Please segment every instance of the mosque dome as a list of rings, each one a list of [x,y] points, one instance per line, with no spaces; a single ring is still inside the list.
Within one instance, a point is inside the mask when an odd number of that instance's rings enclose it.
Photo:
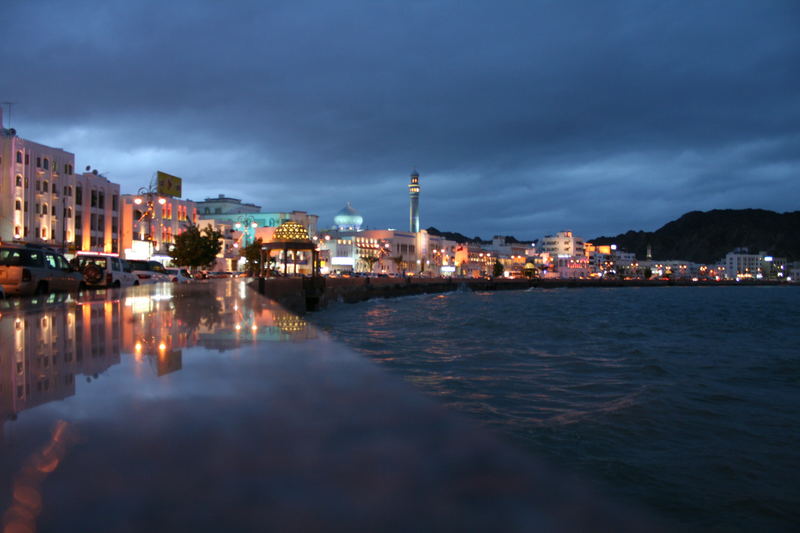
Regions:
[[[353,208],[349,202],[348,202],[346,206],[338,212],[334,219],[334,225],[340,230],[353,229],[359,230],[363,222],[363,217]]]
[[[299,242],[301,243],[310,242],[310,238],[307,229],[296,221],[288,220],[277,227],[273,235],[273,241],[282,242]]]

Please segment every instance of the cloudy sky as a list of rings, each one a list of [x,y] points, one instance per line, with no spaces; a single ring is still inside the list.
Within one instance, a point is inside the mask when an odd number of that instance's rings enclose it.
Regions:
[[[588,238],[635,229],[652,230],[690,210],[757,207],[784,211],[798,209],[800,170],[800,2],[794,0],[473,1],[137,0],[1,0],[3,44],[0,48],[0,101],[14,101],[12,121],[20,136],[75,152],[78,169],[91,164],[130,192],[147,183],[157,168],[184,178],[184,196],[197,200],[222,193],[258,203],[268,210],[306,210],[318,214],[324,227],[348,200],[362,213],[368,226],[408,229],[407,177],[415,165],[421,174],[421,224],[483,237],[504,233],[529,238],[569,228]]]

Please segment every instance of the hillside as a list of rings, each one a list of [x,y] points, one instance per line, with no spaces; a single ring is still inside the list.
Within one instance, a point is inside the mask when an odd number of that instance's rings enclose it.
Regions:
[[[687,213],[676,220],[668,223],[654,232],[632,231],[612,237],[599,237],[590,241],[597,244],[616,244],[626,251],[634,252],[639,259],[645,259],[648,244],[652,246],[653,259],[679,259],[702,263],[711,263],[723,258],[725,254],[739,247],[746,247],[752,252],[765,251],[775,256],[786,257],[790,260],[800,260],[800,211],[781,213],[758,209],[714,210],[706,212],[695,211]]]

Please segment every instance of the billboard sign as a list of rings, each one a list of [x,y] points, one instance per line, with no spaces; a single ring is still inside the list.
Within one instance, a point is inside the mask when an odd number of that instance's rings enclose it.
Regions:
[[[180,198],[182,194],[182,179],[178,177],[159,171],[157,171],[157,193],[160,195]]]

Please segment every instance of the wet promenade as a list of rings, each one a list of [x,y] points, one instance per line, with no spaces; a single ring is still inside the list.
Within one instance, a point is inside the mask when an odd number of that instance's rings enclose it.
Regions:
[[[158,285],[77,295],[54,295],[38,300],[0,302],[0,508],[3,532],[50,531],[592,531],[657,531],[649,519],[608,502],[582,484],[496,441],[492,436],[448,412],[250,288],[243,279],[185,285]]]

